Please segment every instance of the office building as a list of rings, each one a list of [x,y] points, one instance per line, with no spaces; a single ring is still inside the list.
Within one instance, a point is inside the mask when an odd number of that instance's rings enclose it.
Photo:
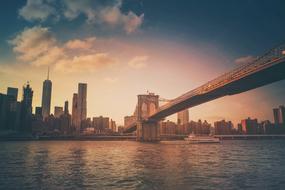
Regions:
[[[114,132],[116,132],[116,122],[115,121],[111,119],[110,122],[109,126],[111,131]]]
[[[174,135],[176,134],[176,130],[177,124],[174,122],[167,120],[169,121],[163,122],[161,122],[160,125],[160,134],[165,135]]]
[[[13,97],[14,100],[17,101],[18,95],[18,88],[8,87],[7,90],[7,95],[11,97]]]
[[[86,120],[87,114],[87,84],[85,83],[79,83],[78,86],[78,105],[77,103],[78,107],[78,115],[80,123],[80,126],[83,120]]]
[[[279,123],[283,125],[285,124],[285,107],[283,106],[279,106]]]
[[[258,134],[258,129],[259,127],[257,119],[254,119],[249,118],[245,119],[241,121],[242,131],[243,134]]]
[[[33,92],[32,88],[31,88],[29,83],[27,83],[27,85],[23,87],[23,97],[21,103],[21,125],[20,129],[21,131],[30,133],[31,132],[32,112],[32,108]]]
[[[280,125],[284,125],[285,123],[285,107],[281,105],[281,106],[278,107],[280,108],[274,108],[273,110],[274,124],[278,126]]]
[[[54,109],[54,117],[56,118],[60,118],[61,114],[62,116],[64,112],[63,111],[63,107],[55,106]]]
[[[69,114],[69,107],[68,109],[69,106],[68,101],[65,101],[64,106],[64,114]]]
[[[72,107],[72,126],[76,128],[77,130],[79,127],[78,120],[79,122],[78,115],[78,94],[76,93],[73,94]]]
[[[230,121],[220,120],[222,121],[218,121],[214,122],[214,133],[217,135],[228,135],[232,134],[233,126],[232,122]]]
[[[51,99],[52,87],[52,83],[50,79],[49,81],[49,68],[48,70],[47,79],[43,82],[42,99],[42,114],[44,121],[50,114]]]
[[[124,119],[124,127],[126,128],[136,121],[136,116],[125,116]]]
[[[101,116],[99,117],[93,117],[92,126],[93,127],[94,127],[96,133],[98,134],[102,134],[106,133],[106,132],[109,128],[109,119],[110,118]]]
[[[180,125],[185,125],[189,123],[189,110],[187,109],[184,110],[177,113],[177,124]]]

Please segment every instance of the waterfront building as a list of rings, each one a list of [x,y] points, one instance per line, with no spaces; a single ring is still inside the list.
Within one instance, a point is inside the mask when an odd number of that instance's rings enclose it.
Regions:
[[[222,121],[218,121],[214,122],[214,131],[215,135],[228,135],[232,134],[233,126],[232,122],[230,121],[220,120]]]
[[[4,130],[6,129],[7,121],[7,111],[8,103],[8,99],[7,95],[0,93],[0,130]]]
[[[23,97],[21,103],[21,125],[20,130],[24,132],[30,133],[31,131],[32,113],[32,108],[33,92],[32,88],[31,88],[29,83],[27,83],[27,85],[23,87]]]
[[[111,131],[114,132],[116,132],[116,122],[115,121],[111,119],[110,122],[109,126]]]
[[[72,109],[72,126],[76,129],[80,128],[79,127],[79,125],[78,120],[79,122],[78,113],[78,94],[76,93],[73,94]]]
[[[261,122],[260,125],[260,134],[273,134],[277,132],[276,127],[268,120]]]
[[[257,119],[251,119],[250,117],[241,121],[242,129],[243,134],[258,134],[258,129],[259,127]]]
[[[205,120],[203,123],[199,118],[198,122],[192,121],[190,123],[191,133],[193,133],[199,135],[209,135],[210,133],[211,124],[210,124]]]
[[[279,109],[278,108],[274,108],[273,111],[274,123],[275,125],[279,125],[280,124],[279,121],[280,121],[279,116]]]
[[[55,106],[54,109],[54,117],[57,118],[59,118],[62,114],[63,116],[64,111],[63,113],[63,107]]]
[[[50,114],[51,99],[52,87],[52,83],[50,79],[49,81],[49,68],[48,70],[47,79],[43,82],[42,97],[42,114],[44,121]]]
[[[237,133],[239,134],[243,134],[242,129],[242,125],[243,124],[239,123],[237,125]]]
[[[125,116],[124,119],[124,127],[126,128],[136,121],[136,119],[137,119],[135,115],[131,116]]]
[[[280,105],[279,108],[275,108],[273,109],[274,123],[276,126],[285,125],[285,107],[282,105]]]
[[[63,134],[71,134],[73,132],[71,126],[71,116],[72,115],[68,114],[65,113],[61,115],[59,119],[60,121],[60,130],[62,133]]]
[[[107,132],[105,131],[108,131],[109,127],[109,117],[106,117],[100,116],[98,117],[93,117],[92,126],[95,130],[95,133],[99,134],[103,134]]]
[[[185,125],[189,123],[189,110],[187,109],[184,110],[177,113],[177,124],[180,125]]]
[[[118,126],[118,132],[119,134],[123,134],[124,130],[124,126]]]
[[[285,124],[285,107],[283,106],[279,106],[279,123],[283,125]]]
[[[5,100],[5,105],[3,108],[2,112],[2,116],[6,118],[1,119],[4,121],[5,125],[3,125],[5,130],[17,130],[19,127],[20,120],[19,122],[20,110],[21,112],[19,105],[21,103],[17,102],[18,93],[18,89],[17,88],[9,87],[7,89],[7,94]]]
[[[165,135],[174,135],[176,134],[176,130],[177,124],[174,122],[168,120],[165,122],[161,122],[160,125],[160,134]]]

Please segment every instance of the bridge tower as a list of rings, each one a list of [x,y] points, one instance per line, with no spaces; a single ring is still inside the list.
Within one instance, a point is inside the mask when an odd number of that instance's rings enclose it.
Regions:
[[[159,106],[159,96],[154,94],[155,93],[150,93],[146,95],[138,95],[137,114],[136,113],[137,119],[137,140],[140,141],[153,142],[158,141],[160,140],[159,127],[159,121],[153,120],[149,120],[148,117],[157,111],[157,110]]]

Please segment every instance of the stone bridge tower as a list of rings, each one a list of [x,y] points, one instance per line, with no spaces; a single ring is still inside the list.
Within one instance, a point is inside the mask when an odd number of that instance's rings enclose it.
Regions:
[[[160,136],[159,131],[159,121],[149,120],[148,117],[157,111],[157,110],[159,106],[159,96],[152,93],[150,93],[146,95],[138,95],[137,114],[136,113],[137,119],[137,140],[140,141],[146,141],[150,142],[159,141]]]

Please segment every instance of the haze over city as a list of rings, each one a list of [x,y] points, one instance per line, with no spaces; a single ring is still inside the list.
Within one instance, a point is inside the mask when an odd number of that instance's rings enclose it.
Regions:
[[[3,27],[0,33],[0,78],[1,82],[0,91],[5,93],[7,85],[20,88],[29,80],[34,92],[33,107],[41,104],[42,81],[46,79],[48,65],[50,69],[50,78],[53,82],[51,107],[61,105],[66,100],[72,101],[72,94],[76,91],[78,82],[88,83],[87,106],[87,115],[91,117],[102,115],[111,117],[122,125],[124,116],[133,113],[137,100],[137,95],[149,91],[158,94],[163,98],[172,99],[220,75],[229,70],[262,54],[282,41],[284,37],[280,28],[284,27],[285,14],[282,8],[283,1],[263,2],[249,1],[238,2],[234,1],[226,1],[218,4],[208,1],[192,2],[186,3],[170,1],[83,1],[12,1],[6,2],[1,7],[2,16],[0,22]],[[282,81],[238,95],[223,98],[190,109],[190,120],[205,119],[211,122],[216,120],[223,119],[231,120],[235,123],[249,116],[256,118],[273,120],[272,108],[284,103],[285,83]],[[271,34],[273,27],[276,34]],[[176,116],[169,119],[175,120]]]

